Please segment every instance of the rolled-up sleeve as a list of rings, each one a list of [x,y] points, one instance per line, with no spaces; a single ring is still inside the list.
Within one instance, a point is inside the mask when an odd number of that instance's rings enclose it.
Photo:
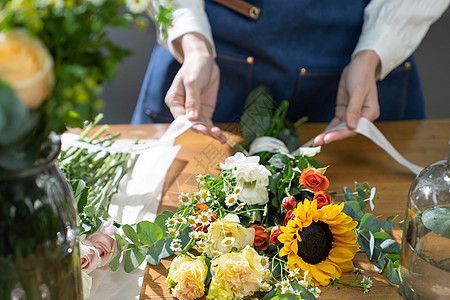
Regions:
[[[440,17],[449,5],[450,0],[372,0],[365,9],[364,18],[364,22],[361,35],[354,51],[352,57],[362,50],[374,50],[380,58],[381,62],[381,67],[377,78],[381,80],[391,71],[401,63],[414,52],[421,42],[432,23]]]
[[[165,48],[169,50],[180,63],[183,61],[183,56],[181,48],[175,46],[174,41],[178,38],[187,33],[198,33],[202,35],[210,42],[214,57],[216,54],[210,26],[204,7],[204,0],[176,0],[177,6],[173,13],[173,19],[172,26],[168,30],[168,35],[167,40],[161,40],[159,41]]]

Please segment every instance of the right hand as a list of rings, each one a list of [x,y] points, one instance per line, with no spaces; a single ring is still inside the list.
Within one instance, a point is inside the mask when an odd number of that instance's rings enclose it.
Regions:
[[[182,66],[176,75],[167,93],[165,101],[175,119],[181,115],[187,115],[189,120],[202,122],[193,126],[191,130],[205,135],[209,135],[216,139],[222,143],[226,143],[226,139],[219,127],[213,126],[212,117],[216,106],[220,75],[219,69],[212,55],[211,47],[208,41],[201,35],[194,33],[188,33],[179,38],[179,42],[183,50],[184,60]]]

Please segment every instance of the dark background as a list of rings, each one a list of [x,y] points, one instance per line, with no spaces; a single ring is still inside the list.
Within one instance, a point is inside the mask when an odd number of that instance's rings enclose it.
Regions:
[[[109,32],[114,41],[130,50],[134,53],[122,62],[118,75],[113,82],[105,85],[103,96],[105,102],[103,123],[116,124],[126,124],[130,122],[151,53],[156,40],[154,27],[150,20],[150,25],[144,32],[136,29],[114,29]],[[439,20],[432,25],[425,38],[414,54],[421,74],[426,102],[428,117],[433,119],[444,118],[450,118],[450,10],[447,10]]]

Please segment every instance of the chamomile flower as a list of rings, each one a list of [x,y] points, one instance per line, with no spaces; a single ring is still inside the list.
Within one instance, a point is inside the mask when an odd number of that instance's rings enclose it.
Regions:
[[[265,256],[261,256],[260,262],[262,267],[264,268],[268,268],[269,264],[269,258]]]
[[[205,183],[205,179],[203,175],[200,174],[196,176],[196,179],[199,185],[204,185]]]
[[[239,194],[242,190],[242,188],[239,184],[238,187],[237,185],[233,191],[234,194],[239,195]]]
[[[320,293],[323,292],[317,287],[311,287],[307,290],[311,293],[317,298],[320,297]]]
[[[299,269],[293,269],[295,270],[290,270],[288,274],[288,278],[292,280],[293,279],[300,275]]]
[[[198,233],[197,231],[197,239],[203,240],[206,236],[206,235],[203,231],[199,231]]]
[[[187,219],[188,224],[192,227],[197,223],[196,218],[195,216],[189,216],[188,221]]]
[[[189,237],[194,240],[197,239],[198,239],[197,234],[197,232],[196,231],[192,231],[189,233]]]
[[[231,194],[227,196],[225,200],[225,205],[229,207],[230,207],[237,203],[237,198],[236,194]]]
[[[210,223],[210,214],[207,213],[209,212],[205,212],[205,211],[199,214],[197,219],[200,224],[205,225],[209,225]]]
[[[280,283],[280,286],[282,291],[288,289],[286,288],[290,288],[290,283],[286,278],[284,281],[283,279]]]
[[[235,298],[233,299],[238,300],[243,300],[245,296],[241,293],[236,293],[234,294]]]
[[[207,243],[206,243],[203,241],[198,241],[196,244],[198,248],[202,248],[204,249],[208,246]]]
[[[175,228],[169,227],[167,230],[167,231],[171,237],[175,237],[178,236],[178,232]]]
[[[370,288],[374,285],[373,284],[372,280],[367,276],[365,274],[361,282],[361,285],[364,290],[364,294],[368,293]]]
[[[233,245],[234,241],[235,243],[235,238],[233,237],[226,237],[222,240],[222,244],[225,248],[226,247]]]
[[[272,288],[273,287],[266,282],[265,282],[263,283],[262,283],[260,287],[260,291],[265,292],[269,292]]]
[[[175,226],[177,224],[177,220],[173,217],[172,218],[168,218],[165,222],[166,226],[171,227]]]
[[[223,254],[221,251],[215,250],[213,252],[212,250],[213,257],[217,257]]]
[[[264,216],[266,216],[268,211],[268,208],[267,203],[264,208],[263,215]]]
[[[186,218],[182,216],[178,215],[175,215],[177,216],[173,216],[175,217],[177,222],[181,224],[187,223],[186,222]]]
[[[138,14],[142,13],[145,11],[146,11],[150,4],[150,0],[126,0],[126,5],[128,9],[131,13]]]
[[[239,203],[239,204],[235,209],[234,211],[239,211],[247,204],[244,202],[243,202]]]
[[[293,288],[289,285],[289,286],[282,288],[282,294],[295,294],[295,292]]]
[[[182,247],[181,240],[179,239],[174,239],[171,243],[170,245],[170,249],[175,252],[176,251],[180,252],[182,251]]]
[[[209,191],[205,189],[201,189],[198,193],[199,197],[200,197],[199,201],[203,203],[209,201],[211,196],[210,191]]]
[[[187,206],[188,206],[192,203],[192,199],[190,194],[181,192],[181,193],[178,198],[182,205]]]

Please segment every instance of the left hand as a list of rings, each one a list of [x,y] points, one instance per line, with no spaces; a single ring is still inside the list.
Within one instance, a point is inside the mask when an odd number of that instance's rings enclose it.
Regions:
[[[369,50],[365,50],[357,53],[348,66],[343,70],[339,84],[336,105],[336,109],[335,116],[325,130],[334,127],[342,122],[346,122],[348,129],[319,134],[314,141],[314,146],[319,146],[350,137],[357,134],[353,131],[357,126],[360,117],[364,117],[372,121],[378,118],[380,113],[378,99],[376,81],[376,71],[380,64],[380,60],[378,56],[374,51]]]

